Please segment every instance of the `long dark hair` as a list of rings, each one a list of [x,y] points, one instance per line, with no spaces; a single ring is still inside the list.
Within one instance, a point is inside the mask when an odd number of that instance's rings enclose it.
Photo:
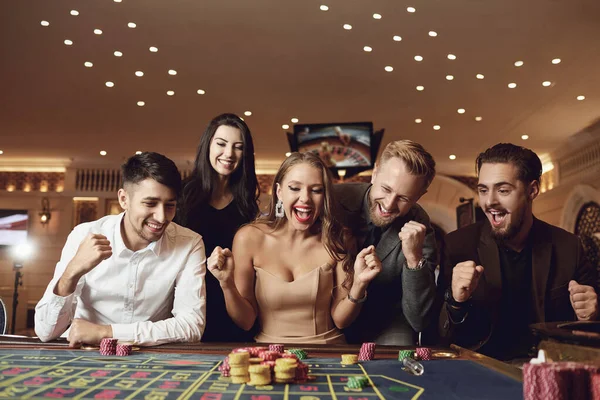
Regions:
[[[354,259],[354,252],[350,245],[349,231],[343,226],[337,213],[340,208],[334,198],[333,181],[330,172],[319,156],[311,152],[301,153],[295,152],[285,159],[275,176],[272,186],[272,194],[267,215],[259,218],[255,223],[263,223],[274,230],[280,229],[286,222],[286,218],[277,218],[275,209],[277,201],[277,184],[281,185],[285,177],[291,168],[300,164],[307,164],[321,172],[324,186],[324,199],[323,210],[319,218],[315,223],[316,229],[320,230],[322,241],[329,255],[337,262],[342,262],[343,268],[346,275],[341,286],[346,289],[350,289],[354,273],[353,265]]]
[[[258,208],[259,186],[255,171],[254,146],[250,130],[245,122],[235,114],[225,113],[214,118],[209,124],[201,137],[197,150],[194,168],[190,177],[186,179],[182,193],[177,219],[182,225],[187,225],[189,216],[193,211],[207,204],[210,200],[214,188],[218,179],[217,173],[210,164],[209,153],[211,140],[219,126],[227,126],[239,129],[241,133],[243,145],[243,151],[241,161],[237,169],[230,175],[228,183],[239,212],[249,221],[253,220],[258,214]]]

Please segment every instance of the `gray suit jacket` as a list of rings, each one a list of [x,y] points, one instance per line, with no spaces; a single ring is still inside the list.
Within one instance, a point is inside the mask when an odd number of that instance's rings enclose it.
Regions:
[[[414,345],[416,341],[416,333],[424,330],[433,318],[432,309],[436,293],[434,273],[437,263],[437,254],[434,233],[427,214],[420,206],[416,205],[405,216],[396,220],[383,232],[380,240],[376,247],[376,252],[382,263],[382,270],[367,288],[368,298],[355,322],[345,332],[348,342],[374,341],[380,344],[399,345]],[[342,206],[344,224],[351,229],[355,238],[362,236],[368,222],[363,219],[363,199],[371,185],[363,182],[335,185],[336,199]],[[410,270],[405,265],[405,260],[398,234],[404,224],[412,219],[427,226],[427,232],[423,252],[427,262],[421,270]]]

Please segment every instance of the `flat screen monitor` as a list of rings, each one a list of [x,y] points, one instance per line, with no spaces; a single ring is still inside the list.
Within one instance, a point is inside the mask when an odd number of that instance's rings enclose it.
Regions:
[[[313,152],[318,155],[328,167],[338,169],[360,167],[367,169],[373,166],[372,144],[373,126],[372,122],[360,122],[356,123],[299,124],[294,126],[294,136],[298,152]]]
[[[14,210],[0,209],[0,246],[13,246],[24,242],[27,240],[28,214],[27,210]]]

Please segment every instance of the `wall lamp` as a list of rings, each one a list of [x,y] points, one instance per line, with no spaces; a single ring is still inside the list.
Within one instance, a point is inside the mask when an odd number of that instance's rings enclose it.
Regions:
[[[47,197],[43,197],[45,198],[42,198],[42,212],[39,213],[40,218],[40,222],[44,225],[48,223],[51,218],[51,213],[49,200]]]

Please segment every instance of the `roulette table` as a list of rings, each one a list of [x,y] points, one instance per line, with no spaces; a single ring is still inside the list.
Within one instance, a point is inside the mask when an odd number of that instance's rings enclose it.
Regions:
[[[98,348],[70,349],[65,341],[42,343],[34,338],[0,336],[0,398],[129,399],[241,399],[260,400],[283,399],[313,400],[326,399],[354,400],[389,399],[519,399],[523,396],[520,369],[458,347],[432,349],[432,360],[422,361],[425,371],[420,377],[407,372],[397,359],[398,351],[406,347],[377,346],[374,360],[352,365],[340,365],[340,354],[358,353],[359,346],[352,345],[304,346],[309,358],[303,361],[310,367],[309,380],[305,382],[259,386],[231,383],[231,379],[222,376],[218,369],[224,358],[233,348],[251,346],[256,344],[215,343],[203,344],[173,344],[147,348],[135,348],[132,355],[123,357],[100,355]],[[366,376],[370,385],[356,389],[348,388],[347,381],[349,376]]]

